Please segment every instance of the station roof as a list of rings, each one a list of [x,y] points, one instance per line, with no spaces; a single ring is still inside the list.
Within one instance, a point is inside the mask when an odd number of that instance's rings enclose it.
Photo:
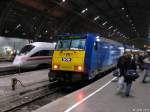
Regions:
[[[36,41],[52,41],[56,39],[52,37],[55,35],[65,33],[75,33],[92,32],[101,33],[104,37],[130,44],[134,44],[139,47],[149,44],[150,16],[150,0],[4,0],[6,1],[0,0],[0,35],[10,37],[26,38],[33,39]]]

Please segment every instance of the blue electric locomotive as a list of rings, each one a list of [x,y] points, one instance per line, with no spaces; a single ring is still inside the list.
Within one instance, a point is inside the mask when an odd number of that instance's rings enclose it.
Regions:
[[[52,61],[52,68],[50,72],[49,73],[49,78],[50,80],[54,78],[61,81],[69,80],[73,81],[76,80],[85,79],[89,80],[94,78],[99,73],[110,69],[116,65],[118,57],[123,54],[124,50],[123,46],[121,43],[101,37],[101,35],[97,34],[87,33],[89,34],[75,34],[59,35],[59,39],[56,45],[56,47],[53,54]]]

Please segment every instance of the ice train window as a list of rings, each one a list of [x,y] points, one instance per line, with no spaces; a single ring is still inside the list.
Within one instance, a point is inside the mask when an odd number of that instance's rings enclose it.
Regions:
[[[52,55],[52,51],[48,50],[42,50],[40,51],[39,51],[31,56],[31,57],[42,56],[51,56]]]
[[[31,45],[27,45],[25,46],[21,49],[20,54],[26,54],[32,50],[35,46]]]

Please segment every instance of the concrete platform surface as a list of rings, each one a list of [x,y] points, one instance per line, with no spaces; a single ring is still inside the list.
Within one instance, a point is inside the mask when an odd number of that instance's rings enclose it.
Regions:
[[[99,80],[88,86],[73,93],[57,100],[51,103],[46,105],[35,111],[34,112],[80,112],[150,112],[150,83],[146,83],[146,84],[141,83],[143,73],[141,71],[141,77],[134,82],[132,88],[130,97],[125,97],[124,94],[117,94],[117,83],[114,79],[114,77],[110,74],[107,76]]]
[[[31,89],[33,85],[40,85],[47,84],[49,83],[48,78],[48,69],[43,69],[45,70],[40,70],[28,72],[22,73],[19,75],[20,74],[16,74],[8,76],[0,77],[0,98],[5,98],[7,96],[13,95],[18,93],[22,91],[24,91],[30,87]],[[14,91],[12,91],[11,84],[12,86],[11,79],[13,78],[17,78],[23,85],[22,87],[21,84],[18,82],[17,81],[16,90]]]
[[[16,70],[18,68],[11,63],[13,62],[0,62],[0,72],[6,72],[12,70]],[[1,75],[1,74],[0,73],[0,75]]]
[[[12,66],[12,62],[0,62],[0,68],[3,67],[5,67]]]

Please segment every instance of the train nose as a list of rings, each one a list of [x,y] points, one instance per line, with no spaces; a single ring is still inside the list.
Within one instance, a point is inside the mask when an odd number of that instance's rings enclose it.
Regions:
[[[24,56],[16,56],[13,62],[13,65],[17,66],[21,66],[24,60]]]

